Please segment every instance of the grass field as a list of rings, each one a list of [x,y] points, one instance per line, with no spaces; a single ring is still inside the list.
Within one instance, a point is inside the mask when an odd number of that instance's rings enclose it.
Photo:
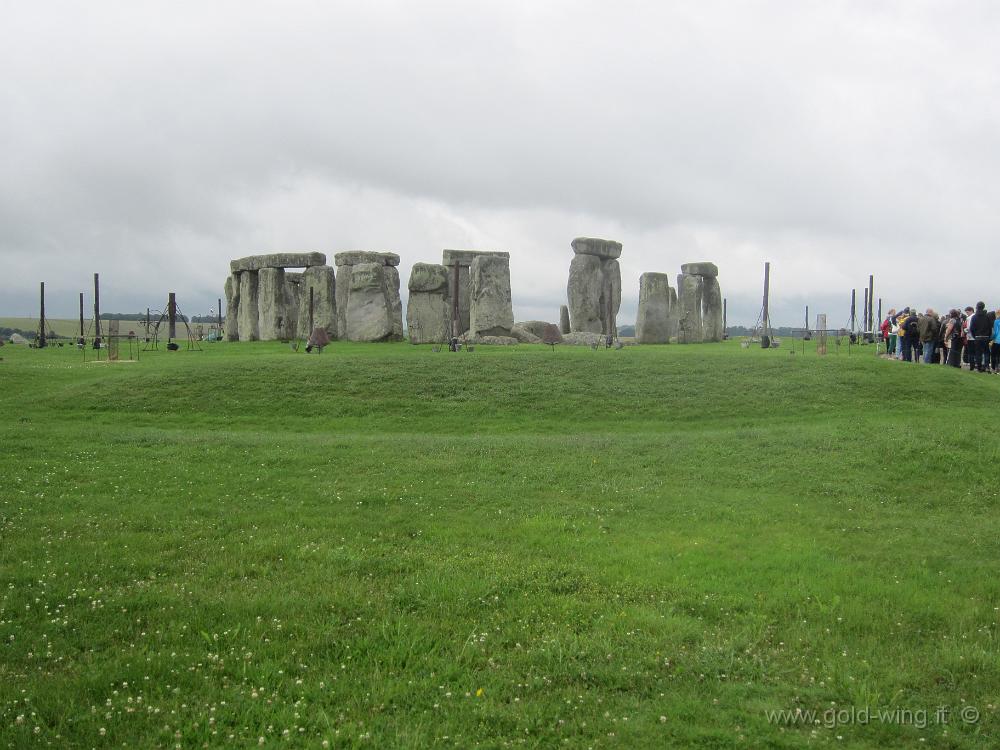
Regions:
[[[878,360],[867,347],[829,357],[728,345],[632,347],[619,351],[521,346],[450,354],[407,345],[333,345],[316,357],[276,344],[214,344],[199,352],[153,352],[130,364],[86,364],[76,349],[0,348],[0,445],[0,745],[96,747],[568,747],[880,747],[993,748],[1000,742],[1000,523],[996,415],[1000,378]]]

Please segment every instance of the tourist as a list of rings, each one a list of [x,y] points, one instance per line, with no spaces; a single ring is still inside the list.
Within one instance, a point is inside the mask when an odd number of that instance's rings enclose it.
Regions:
[[[925,364],[931,364],[934,360],[934,356],[940,331],[940,325],[933,309],[928,308],[924,315],[920,316],[917,322],[917,328],[919,341],[922,348],[922,362]]]
[[[975,310],[968,323],[969,335],[969,346],[973,349],[970,364],[970,370],[975,370],[981,372],[988,372],[990,363],[989,348],[989,342],[993,335],[994,321],[994,314],[986,310],[985,303],[981,301],[976,304]]]
[[[890,309],[885,319],[882,323],[880,327],[883,339],[886,343],[886,354],[891,356],[895,352],[896,340],[896,335],[894,326],[896,313],[895,309]]]
[[[908,308],[904,309],[904,314],[900,316],[899,327],[899,336],[902,340],[902,345],[901,360],[909,362],[913,361],[913,356],[915,348],[919,345],[918,322],[918,318],[915,312],[915,308]]]
[[[991,342],[991,368],[994,374],[1000,374],[1000,309],[993,312],[995,317]]]
[[[963,323],[961,314],[958,309],[952,309],[949,313],[949,317],[945,326],[944,339],[947,350],[947,354],[946,363],[957,368],[961,368],[962,361],[963,339]]]

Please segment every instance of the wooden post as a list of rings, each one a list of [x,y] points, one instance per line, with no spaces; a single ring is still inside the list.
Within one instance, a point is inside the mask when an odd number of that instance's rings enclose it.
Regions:
[[[868,290],[866,287],[863,291],[864,293],[863,310],[862,333],[867,332],[869,329],[868,311],[869,307],[868,300]]]
[[[762,348],[769,348],[771,335],[769,320],[769,281],[770,263],[765,261],[764,288],[762,314],[762,327],[761,340]]]
[[[727,323],[727,298],[723,298],[723,333],[724,339],[726,335]]]
[[[222,327],[222,321],[221,302],[221,298],[217,298],[217,323],[221,333]]]
[[[867,314],[869,327],[867,330],[874,332],[875,328],[875,325],[873,317],[873,275],[869,275],[869,281],[867,299],[868,299],[867,310]]]
[[[314,326],[314,288],[310,285],[309,292],[308,329],[308,338],[311,338]]]
[[[850,332],[853,333],[855,332],[856,324],[856,289],[852,289],[851,298],[850,325]]]
[[[79,321],[80,331],[79,335],[81,344],[85,335],[84,324],[84,293],[80,291],[79,296]]]

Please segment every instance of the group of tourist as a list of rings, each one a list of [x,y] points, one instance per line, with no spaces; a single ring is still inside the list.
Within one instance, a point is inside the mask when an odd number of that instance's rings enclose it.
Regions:
[[[902,311],[890,310],[880,325],[887,356],[904,361],[921,361],[927,364],[945,364],[960,368],[965,364],[971,371],[1000,373],[1000,310],[988,310],[981,300],[975,307],[969,306],[963,310],[953,309],[943,316],[928,308],[921,315],[915,307],[906,307]]]

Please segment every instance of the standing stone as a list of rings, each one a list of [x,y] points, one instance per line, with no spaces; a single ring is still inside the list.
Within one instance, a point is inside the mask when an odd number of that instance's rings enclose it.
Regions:
[[[636,324],[636,338],[639,344],[662,344],[669,343],[670,335],[670,292],[669,277],[664,273],[647,272],[640,276],[638,312]]]
[[[495,255],[481,255],[473,259],[470,269],[470,332],[475,336],[510,336],[514,324],[511,293],[509,263],[508,258]]]
[[[593,238],[577,238],[571,244],[575,254],[571,262],[567,292],[571,332],[588,332],[615,335],[617,331],[616,318],[620,308],[621,296],[621,278],[618,260],[622,249],[621,244],[613,241]]]
[[[679,325],[679,314],[677,290],[673,287],[669,287],[669,294],[670,300],[669,304],[668,331],[668,339],[676,339],[678,335]]]
[[[701,343],[704,339],[704,332],[702,315],[703,295],[703,277],[687,274],[680,274],[678,278],[678,332],[677,339],[678,343]]]
[[[299,336],[308,340],[312,333],[309,329],[309,307],[310,287],[313,291],[313,328],[322,328],[330,339],[339,338],[338,319],[338,309],[336,297],[336,287],[340,282],[340,277],[350,277],[349,269],[342,270],[340,274],[336,275],[333,267],[327,265],[311,266],[303,272],[299,286],[299,307],[298,318]]]
[[[459,336],[470,331],[471,320],[470,271],[473,260],[477,257],[499,257],[509,259],[509,253],[501,251],[483,251],[444,249],[442,255],[442,263],[448,270],[449,289],[448,294],[452,300],[457,294],[459,313]],[[454,266],[458,266],[458,283],[456,287]],[[449,311],[449,322],[451,313]]]
[[[258,282],[258,271],[244,271],[239,273],[240,279],[238,322],[239,337],[240,341],[254,341],[259,339]]]
[[[262,268],[258,273],[258,308],[259,312],[258,335],[261,340],[267,341],[287,338],[287,318],[285,310],[285,281],[283,268]]]
[[[225,283],[226,307],[226,314],[224,330],[227,341],[239,341],[239,325],[240,273],[229,275]]]
[[[570,332],[570,323],[569,308],[565,305],[560,305],[560,318],[559,329],[562,334],[566,334]]]
[[[721,342],[724,337],[723,314],[723,303],[721,289],[716,276],[702,276],[703,284],[702,304],[703,318],[704,342]]]
[[[423,263],[417,263],[413,266],[408,282],[409,297],[407,308],[407,329],[410,342],[414,344],[433,343],[444,343],[450,339],[450,299],[448,295],[448,269],[442,265]]]
[[[302,274],[289,272],[285,271],[285,307],[287,319],[286,330],[286,337],[293,338],[299,335],[298,316],[301,300],[300,286]]]
[[[396,253],[367,251],[348,251],[335,254],[335,264],[340,269],[335,282],[335,307],[337,336],[342,339],[355,341],[368,340],[401,340],[403,332],[402,315],[402,305],[399,296],[399,276],[395,267],[399,265],[400,258]],[[371,264],[391,270],[377,272],[379,285],[385,298],[385,307],[389,315],[390,334],[373,339],[357,338],[359,334],[353,333],[350,319],[351,297],[354,291],[353,269],[358,266]],[[371,305],[367,303],[358,305],[359,310],[367,310],[364,321],[360,325],[360,330],[370,332],[376,329],[372,327]],[[358,279],[368,279],[372,274],[366,269]],[[365,298],[370,297],[372,289],[367,289]]]
[[[348,341],[368,342],[398,340],[393,302],[388,286],[392,281],[393,276],[398,285],[398,273],[387,272],[388,268],[395,272],[395,267],[382,265],[378,263],[361,263],[349,267],[350,271],[350,286],[346,314]],[[346,273],[342,268],[341,277]],[[401,321],[397,327],[402,328]]]

